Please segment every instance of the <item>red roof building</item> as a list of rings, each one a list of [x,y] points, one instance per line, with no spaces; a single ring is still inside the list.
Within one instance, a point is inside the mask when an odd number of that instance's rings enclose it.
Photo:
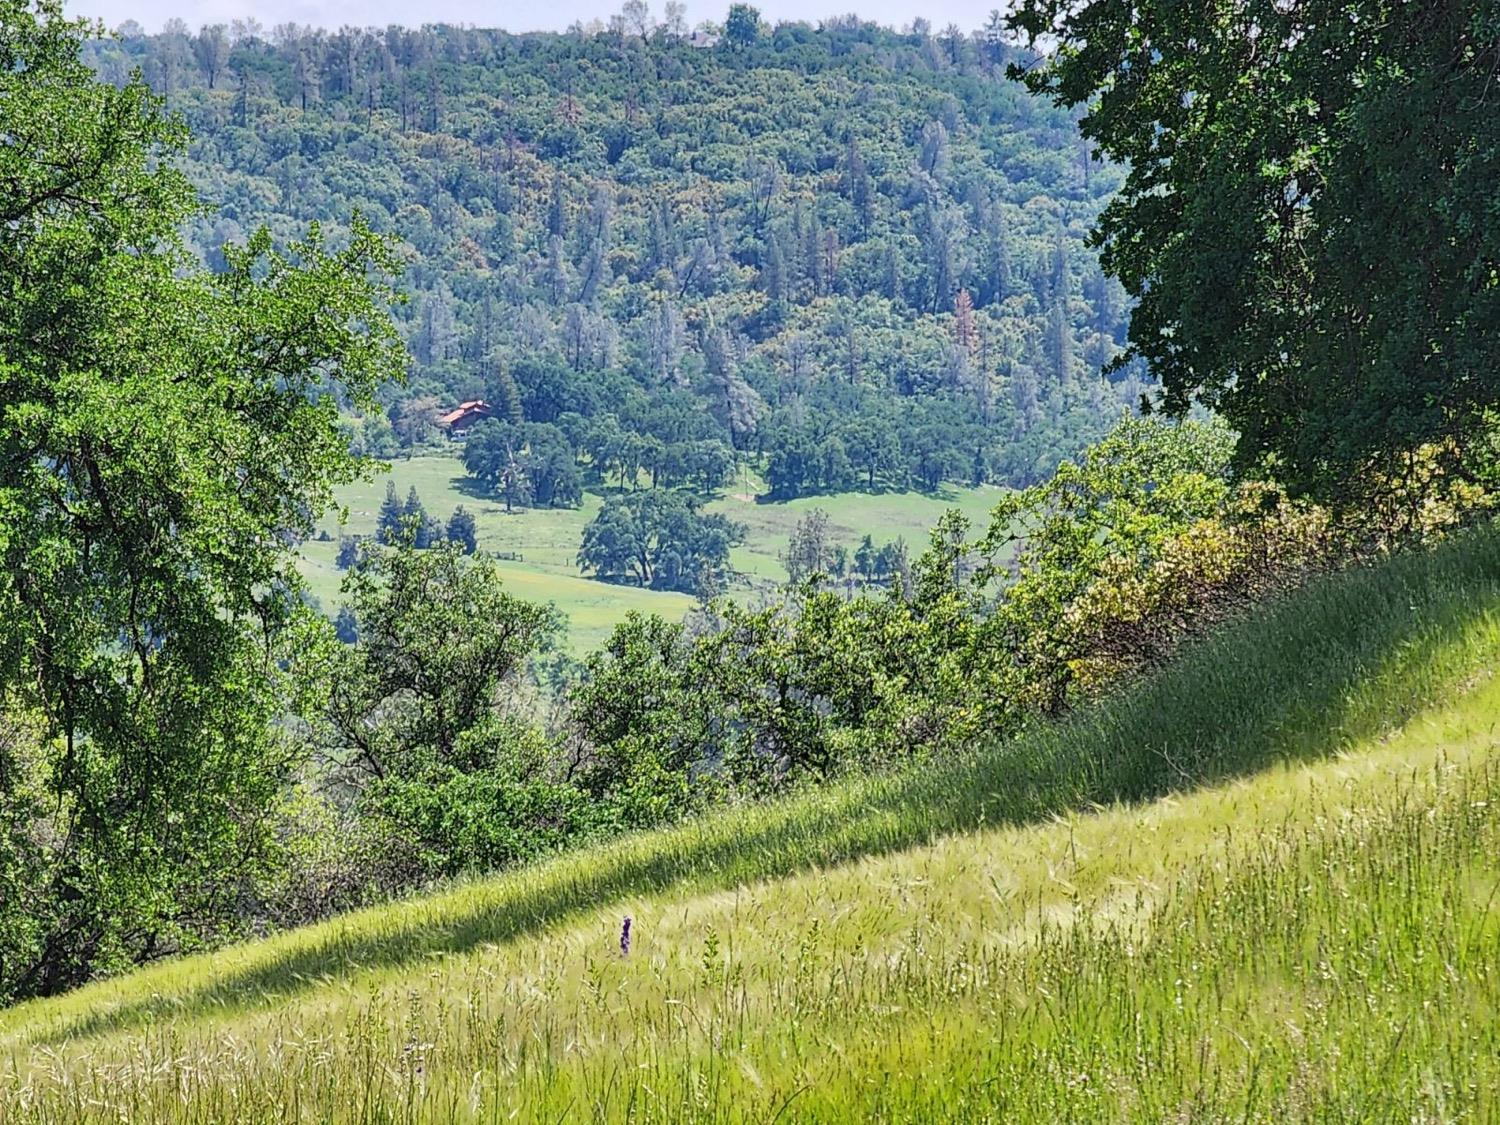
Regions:
[[[487,402],[480,400],[470,400],[462,403],[456,408],[439,416],[438,420],[451,438],[463,438],[473,426],[486,419],[493,417],[493,413]]]

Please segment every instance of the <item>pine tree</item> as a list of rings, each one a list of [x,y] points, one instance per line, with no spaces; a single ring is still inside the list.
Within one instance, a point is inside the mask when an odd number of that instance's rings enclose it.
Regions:
[[[654,378],[660,384],[675,384],[679,381],[681,354],[681,319],[669,299],[663,299],[648,329],[647,352]]]
[[[1049,311],[1045,337],[1046,357],[1058,383],[1063,383],[1069,378],[1073,368],[1073,343],[1071,326],[1067,317],[1066,297],[1055,299]]]
[[[818,216],[814,213],[803,234],[802,262],[805,280],[813,297],[819,296],[824,292],[825,278],[823,251],[823,229]]]
[[[941,185],[946,181],[949,169],[948,145],[949,141],[948,129],[939,121],[931,121],[922,132],[920,167]]]
[[[520,425],[524,420],[523,405],[519,389],[514,378],[508,371],[502,369],[497,372],[494,383],[497,413],[513,425]]]
[[[409,529],[414,539],[413,545],[419,549],[425,549],[431,545],[431,527],[425,508],[418,495],[416,488],[411,486],[401,513],[402,527]]]
[[[765,261],[761,274],[761,283],[766,294],[772,317],[779,321],[785,312],[786,289],[786,265],[779,238],[774,231],[769,235]]]
[[[867,231],[873,223],[875,194],[865,161],[859,151],[857,143],[851,133],[847,146],[845,160],[844,189],[854,208],[859,220],[862,231]]]
[[[455,508],[447,524],[446,531],[447,540],[462,545],[465,554],[473,554],[477,549],[477,533],[476,522],[473,515],[461,505]]]
[[[855,552],[854,564],[861,578],[867,583],[873,581],[875,575],[877,551],[870,534],[865,534]]]
[[[402,531],[403,508],[397,495],[394,482],[388,480],[385,497],[381,505],[377,518],[377,537],[380,542],[388,544],[397,541]]]
[[[358,537],[352,536],[344,536],[340,538],[336,559],[337,569],[344,570],[350,569],[358,563],[360,555],[360,541]]]
[[[967,289],[960,289],[954,299],[955,324],[954,329],[954,341],[956,346],[972,358],[977,353],[979,342],[979,333],[975,317],[973,301]]]
[[[563,178],[560,172],[554,175],[548,211],[548,235],[554,238],[566,237],[566,205]]]
[[[814,508],[798,521],[791,534],[786,552],[781,556],[790,583],[796,584],[817,573],[828,573],[831,564],[833,548],[829,518],[825,510]]]
[[[736,372],[729,341],[723,330],[710,323],[703,340],[703,349],[708,375],[708,388],[711,396],[710,407],[713,414],[729,432],[736,447],[741,448],[754,430],[765,405],[759,394]]]
[[[884,250],[883,277],[883,290],[885,297],[894,304],[904,303],[904,288],[901,278],[899,259],[895,247],[887,243]]]
[[[435,133],[441,131],[443,115],[443,95],[436,68],[429,70],[427,85],[427,102],[426,127],[428,132]]]
[[[548,255],[544,267],[542,280],[550,299],[554,305],[561,303],[568,288],[570,272],[564,246],[564,241],[562,235],[555,235],[550,238]]]

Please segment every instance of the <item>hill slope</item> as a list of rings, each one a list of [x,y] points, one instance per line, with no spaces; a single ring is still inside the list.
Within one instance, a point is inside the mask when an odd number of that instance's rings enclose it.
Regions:
[[[934,770],[860,782],[615,843],[427,899],[351,916],[209,957],[169,964],[0,1015],[0,1107],[6,1120],[505,1120],[617,1120],[1328,1119],[1493,1117],[1500,1042],[1493,958],[1500,922],[1490,906],[1500,881],[1500,760],[1493,753],[1500,684],[1487,673],[1500,651],[1500,541],[1490,532],[1320,583],[1194,650],[1138,688],[1060,724]],[[620,917],[636,920],[630,956],[617,953]]]
[[[1122,176],[1090,158],[1071,117],[1003,76],[1017,54],[996,36],[900,34],[849,18],[762,28],[746,42],[700,50],[675,28],[520,35],[460,27],[339,29],[168,28],[92,44],[87,57],[108,82],[139,69],[192,130],[182,165],[211,207],[186,233],[208,264],[222,264],[222,246],[264,225],[285,241],[316,220],[337,241],[354,211],[404,244],[406,305],[393,310],[412,354],[408,386],[387,391],[388,412],[359,426],[355,443],[383,455],[432,437],[434,408],[483,397],[516,421],[547,426],[604,476],[617,452],[671,469],[700,443],[771,453],[778,495],[975,482],[1029,484],[1100,435],[1140,394],[1140,371],[1095,378],[1124,342],[1128,301],[1086,244],[1087,232]]]

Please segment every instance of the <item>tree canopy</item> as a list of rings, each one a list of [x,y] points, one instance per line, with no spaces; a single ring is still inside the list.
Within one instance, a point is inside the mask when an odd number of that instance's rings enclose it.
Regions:
[[[1016,70],[1030,88],[1070,107],[1086,106],[1081,129],[1104,153],[1130,167],[1121,193],[1103,210],[1097,236],[1105,265],[1136,299],[1126,355],[1146,359],[1162,384],[1160,405],[1178,414],[1200,400],[1240,430],[1240,466],[1271,462],[1274,472],[1301,489],[1350,498],[1404,474],[1402,465],[1428,447],[1469,473],[1484,470],[1500,382],[1500,227],[1495,211],[1500,168],[1496,75],[1500,62],[1500,5],[1491,0],[1421,4],[1387,0],[1271,0],[1213,5],[1022,0],[1009,23],[1050,51],[1043,66]]]
[[[137,65],[193,129],[181,166],[222,211],[189,220],[188,243],[213,269],[221,265],[220,243],[263,221],[281,236],[314,218],[335,224],[355,209],[404,242],[406,304],[393,311],[410,353],[408,382],[381,392],[381,410],[345,420],[357,447],[384,455],[438,440],[438,412],[480,398],[503,423],[559,425],[587,485],[617,478],[624,460],[682,486],[675,464],[697,442],[718,442],[744,459],[778,455],[777,495],[993,481],[1023,487],[1104,433],[1144,389],[1139,364],[1101,381],[1097,372],[1123,345],[1129,305],[1083,240],[1123,173],[1084,152],[1071,118],[1003,78],[1013,48],[979,35],[896,31],[853,18],[772,24],[741,4],[713,47],[636,4],[615,23],[524,35],[461,27],[240,30],[168,28],[89,46],[100,75],[122,83]],[[545,504],[519,450],[501,475],[510,504]],[[798,451],[828,444],[830,457],[813,465]],[[611,418],[620,443],[591,443]]]
[[[578,557],[579,565],[605,578],[634,582],[640,586],[706,594],[718,590],[729,561],[729,548],[742,539],[744,528],[721,515],[703,513],[695,499],[682,493],[651,490],[609,497],[585,529]]]
[[[339,428],[336,398],[369,402],[380,382],[401,372],[399,343],[384,309],[390,295],[370,278],[392,264],[386,243],[356,221],[336,249],[316,229],[278,252],[263,232],[226,249],[217,273],[196,267],[176,233],[199,209],[194,193],[175,165],[184,130],[142,83],[101,84],[79,57],[87,26],[66,20],[54,0],[0,2],[0,476],[0,709],[27,736],[0,739],[0,807],[46,809],[49,831],[23,830],[0,844],[0,996],[56,991],[104,965],[170,951],[221,914],[230,883],[205,876],[255,862],[266,826],[254,813],[275,796],[285,757],[273,723],[301,686],[282,669],[318,633],[300,599],[291,544],[329,504],[331,489],[362,471]]]

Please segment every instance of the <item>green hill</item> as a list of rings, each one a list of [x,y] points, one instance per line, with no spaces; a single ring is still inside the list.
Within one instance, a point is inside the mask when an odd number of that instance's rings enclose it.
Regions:
[[[531,34],[429,24],[420,28],[168,27],[87,43],[86,59],[104,81],[122,83],[137,67],[192,131],[180,164],[211,208],[188,223],[187,243],[213,269],[224,267],[223,246],[264,225],[282,242],[317,221],[337,242],[355,213],[402,244],[404,303],[392,310],[409,351],[407,384],[381,388],[381,411],[355,425],[355,443],[388,456],[432,438],[434,411],[478,397],[569,447],[603,477],[616,454],[672,467],[696,443],[770,455],[770,482],[781,496],[988,481],[1016,486],[1034,482],[1103,433],[1149,384],[1137,364],[1105,381],[1094,377],[1124,344],[1129,308],[1120,284],[1104,275],[1086,236],[1123,174],[1089,155],[1072,116],[1004,77],[1006,64],[1030,58],[997,32],[901,32],[848,17],[757,26],[747,38],[700,50],[680,22]]]
[[[1489,1120],[1497,1113],[1497,977],[1500,761],[1493,753],[1500,702],[1500,536],[1490,531],[1323,580],[1191,649],[1169,668],[1106,702],[962,760],[735,810],[209,956],[183,960],[0,1013],[0,1116],[8,1121],[521,1120]],[[634,918],[630,955],[618,951],[621,918]]]

